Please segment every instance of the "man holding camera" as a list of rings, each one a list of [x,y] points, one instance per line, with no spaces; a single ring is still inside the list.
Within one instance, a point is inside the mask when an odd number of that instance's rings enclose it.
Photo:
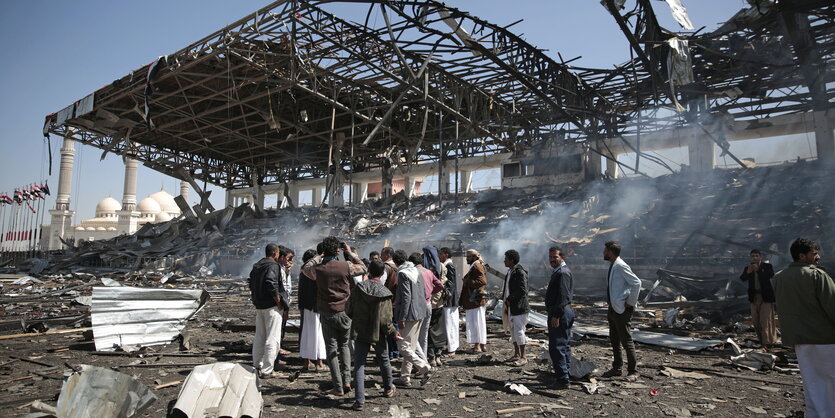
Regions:
[[[332,395],[342,396],[351,389],[351,375],[349,341],[350,337],[351,321],[345,311],[354,281],[354,276],[367,274],[367,270],[364,264],[345,242],[340,242],[335,236],[329,236],[322,241],[323,257],[317,256],[307,262],[302,269],[305,275],[316,281],[317,289],[317,307],[319,311],[333,387],[330,392]],[[338,259],[338,250],[342,249],[345,261]]]
[[[757,248],[750,251],[751,262],[745,268],[739,279],[748,283],[748,297],[751,307],[752,321],[760,343],[765,351],[769,351],[769,346],[775,343],[777,334],[775,322],[774,307],[775,297],[771,282],[774,272],[771,264],[763,261],[761,252]]]

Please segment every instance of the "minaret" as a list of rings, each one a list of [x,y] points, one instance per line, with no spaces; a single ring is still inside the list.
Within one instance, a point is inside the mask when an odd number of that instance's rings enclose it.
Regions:
[[[180,194],[187,203],[188,203],[189,185],[190,184],[186,181],[181,181],[180,186]]]
[[[119,234],[129,234],[135,232],[136,228],[136,221],[139,215],[136,211],[137,199],[136,195],[137,185],[138,160],[134,159],[132,154],[127,154],[123,156],[125,165],[124,178],[124,185],[121,210],[117,212],[118,220],[117,230]]]
[[[124,182],[124,188],[122,202],[122,211],[133,211],[135,208],[137,203],[136,199],[137,179],[138,161],[134,159],[128,154],[124,158],[125,167]]]
[[[59,238],[68,238],[70,228],[74,211],[70,211],[70,200],[75,149],[75,141],[72,137],[73,133],[73,128],[68,128],[64,138],[61,150],[61,156],[59,174],[59,183],[57,192],[55,209],[49,211],[51,216],[51,224],[47,244],[49,250],[61,249],[64,247]]]

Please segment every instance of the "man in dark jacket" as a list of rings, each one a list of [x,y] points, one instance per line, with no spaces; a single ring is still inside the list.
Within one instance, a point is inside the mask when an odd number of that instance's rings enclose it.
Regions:
[[[565,390],[569,388],[569,375],[571,355],[570,340],[571,330],[574,320],[574,313],[571,307],[573,296],[573,276],[564,259],[564,253],[560,247],[554,246],[549,249],[549,262],[553,269],[547,290],[545,302],[548,316],[549,352],[553,364],[556,376],[554,388],[558,390]]]
[[[323,257],[315,257],[306,263],[302,270],[305,275],[315,280],[317,285],[317,307],[319,311],[332,381],[334,386],[330,393],[337,396],[342,396],[351,389],[350,383],[351,379],[350,354],[348,345],[350,336],[351,320],[345,312],[346,307],[354,281],[355,276],[367,274],[367,270],[364,264],[345,242],[340,243],[336,237],[330,236],[322,241]],[[341,246],[345,259],[350,261],[338,260],[337,255]]]
[[[257,262],[251,270],[249,278],[249,285],[251,292],[251,299],[256,309],[256,330],[253,345],[253,364],[261,378],[274,377],[274,366],[281,340],[282,313],[289,309],[287,293],[283,286],[280,267],[277,261],[279,254],[278,246],[274,244],[268,244],[265,250],[265,257]]]
[[[518,251],[512,249],[505,252],[504,264],[508,268],[503,293],[503,303],[509,314],[509,322],[512,341],[514,345],[514,356],[506,361],[515,362],[515,366],[522,366],[527,364],[525,352],[526,339],[525,332],[528,321],[529,306],[528,299],[528,288],[527,284],[528,272],[519,262],[521,257]]]
[[[774,274],[773,268],[771,264],[762,260],[762,254],[757,248],[750,251],[751,262],[743,270],[740,279],[748,282],[748,298],[751,305],[752,321],[759,340],[764,350],[768,351],[770,345],[776,342],[777,335],[774,311],[775,296],[771,281]]]
[[[445,296],[445,301],[443,315],[445,326],[448,355],[454,356],[460,344],[460,330],[459,297],[458,281],[455,267],[452,261],[452,251],[449,247],[444,247],[439,250],[439,259],[446,269]]]
[[[391,247],[383,247],[380,252],[380,259],[384,264],[384,273],[381,281],[390,291],[396,299],[397,271],[397,267],[393,261],[392,257],[395,250]],[[394,359],[399,357],[399,352],[398,345],[393,337],[389,337],[387,341],[389,352],[389,358]],[[394,325],[397,329],[397,324],[395,320]]]
[[[375,348],[375,356],[381,371],[385,397],[392,397],[396,389],[392,381],[392,373],[387,351],[387,344],[386,339],[387,335],[396,336],[396,331],[392,322],[392,302],[393,296],[380,280],[384,273],[383,263],[379,260],[370,261],[369,270],[369,279],[358,284],[351,294],[346,311],[347,315],[352,318],[351,335],[355,341],[354,364],[355,403],[352,408],[356,410],[361,410],[365,400],[364,386],[365,380],[365,369],[368,352],[373,344]]]

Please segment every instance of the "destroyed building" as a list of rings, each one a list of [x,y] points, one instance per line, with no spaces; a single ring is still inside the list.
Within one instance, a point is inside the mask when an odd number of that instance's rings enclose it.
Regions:
[[[96,337],[96,306],[103,303],[90,288],[103,277],[151,288],[201,287],[224,299],[243,294],[243,278],[267,242],[291,243],[299,254],[329,234],[343,237],[365,253],[391,243],[410,250],[429,244],[479,249],[489,264],[501,268],[503,251],[516,247],[531,270],[531,290],[543,289],[548,279],[547,247],[564,246],[578,280],[577,293],[592,318],[605,287],[602,243],[612,239],[623,242],[627,259],[644,282],[645,320],[697,339],[696,350],[723,344],[718,326],[734,327],[747,307],[738,271],[751,248],[761,248],[776,267],[787,264],[789,240],[802,235],[832,249],[832,169],[835,156],[832,104],[835,5],[814,1],[755,1],[712,32],[695,31],[685,13],[672,7],[682,32],[661,28],[655,16],[662,8],[646,0],[601,2],[628,40],[634,59],[607,69],[580,68],[556,60],[507,28],[438,2],[384,1],[369,2],[277,1],[196,42],[137,69],[45,118],[44,135],[63,138],[58,195],[47,240],[50,251],[33,258],[10,257],[9,272],[21,272],[56,285],[48,290],[33,282],[10,284],[5,300],[11,308],[5,330],[28,333],[66,324],[82,325],[92,309],[95,345],[129,351],[150,345],[121,336]],[[140,163],[189,184],[201,201],[191,208],[178,196],[179,217],[146,223],[134,233],[90,242],[72,242],[70,204],[73,149],[82,144],[125,157],[127,167]],[[731,153],[729,142],[794,134],[813,133],[817,151],[814,159],[761,168]],[[215,299],[191,289],[187,314],[173,318],[167,332],[150,333],[147,341],[187,343],[182,324]],[[46,303],[44,319],[22,312],[27,292],[40,298],[49,295],[92,296],[92,301]],[[376,22],[357,23],[332,12],[331,3],[350,3],[384,17]],[[471,185],[474,170],[501,169],[501,189],[475,193]],[[651,152],[683,145],[688,149],[689,162],[678,171]],[[242,369],[216,365],[224,372],[194,369],[193,376],[222,373],[222,380],[251,384]],[[226,189],[225,208],[213,208],[202,182]],[[732,169],[716,169],[716,149],[738,164]],[[665,167],[670,173],[650,178],[642,170],[648,163]],[[439,186],[433,192],[420,182],[437,175]],[[214,358],[241,359],[230,347]],[[276,195],[277,208],[264,208],[265,195]],[[126,169],[125,197],[136,194]],[[313,205],[300,207],[300,194],[310,192]],[[500,290],[500,277],[491,277],[493,290]],[[598,331],[591,322],[584,331],[593,336]],[[250,399],[234,408],[254,408]],[[79,379],[94,369],[75,370]],[[676,309],[669,321],[661,315]]]

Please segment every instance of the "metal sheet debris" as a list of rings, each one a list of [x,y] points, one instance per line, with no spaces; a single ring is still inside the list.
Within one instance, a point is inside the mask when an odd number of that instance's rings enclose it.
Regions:
[[[202,417],[206,416],[227,417],[243,417],[256,418],[260,416],[263,404],[263,399],[257,387],[257,378],[254,370],[251,366],[233,363],[222,362],[199,366],[194,368],[183,384],[176,403],[174,407],[174,411],[186,417]]]
[[[700,351],[705,349],[723,344],[722,340],[709,340],[690,337],[679,336],[639,330],[632,330],[632,334],[633,340],[642,343],[689,351]],[[602,326],[586,326],[575,324],[573,331],[574,333],[604,337],[608,337],[609,333],[608,327]]]
[[[186,290],[120,287],[93,287],[91,315],[96,351],[112,351],[118,348],[129,350],[152,345],[167,344],[181,334],[187,321],[197,313],[209,299],[209,293],[203,290]]]
[[[65,418],[132,417],[140,413],[158,398],[148,388],[132,377],[124,374],[107,369],[88,365],[80,365],[81,371],[71,373],[64,382],[57,403],[57,416]]]

